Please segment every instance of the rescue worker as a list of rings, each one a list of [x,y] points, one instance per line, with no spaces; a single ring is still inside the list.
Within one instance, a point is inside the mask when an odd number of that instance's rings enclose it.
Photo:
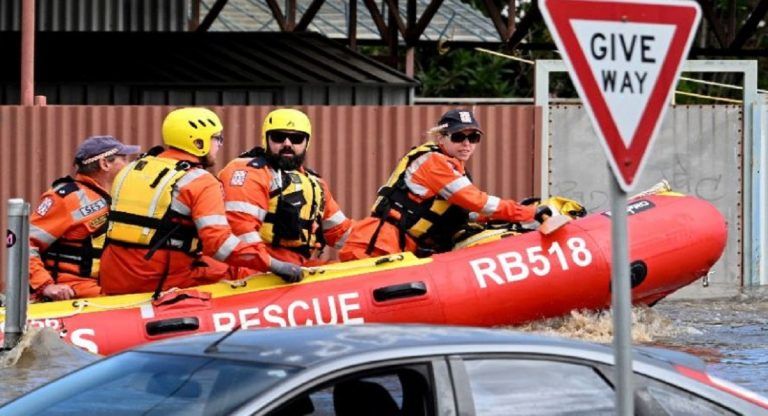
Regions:
[[[116,294],[155,291],[155,298],[164,290],[174,287],[183,288],[236,277],[230,266],[246,267],[260,271],[270,270],[291,282],[301,280],[301,270],[299,266],[271,259],[262,243],[246,243],[234,236],[226,219],[221,184],[206,168],[214,165],[216,156],[223,143],[223,126],[218,116],[210,109],[193,107],[174,110],[167,115],[162,126],[162,135],[165,146],[157,146],[135,161],[126,166],[118,175],[112,189],[113,199],[107,233],[108,245],[101,259],[102,268],[101,281],[104,294]]]
[[[102,292],[98,284],[99,260],[104,241],[108,214],[111,199],[108,191],[116,175],[127,163],[128,155],[139,153],[140,147],[125,145],[112,136],[92,136],[82,142],[76,152],[74,163],[76,170],[75,177],[65,176],[54,181],[51,188],[43,194],[30,220],[30,263],[29,267],[30,285],[33,300],[43,299],[58,300],[97,296]]]
[[[256,147],[230,162],[219,174],[225,193],[227,217],[236,235],[246,242],[265,242],[271,255],[277,259],[304,265],[318,264],[319,260],[311,258],[325,243],[340,248],[349,232],[352,221],[346,217],[333,197],[326,182],[316,173],[303,165],[312,137],[311,123],[307,115],[296,109],[278,109],[269,113],[263,122],[261,134],[261,147]]]
[[[437,126],[429,131],[436,139],[412,148],[400,161],[386,184],[380,189],[370,217],[359,221],[354,226],[346,244],[339,253],[340,260],[346,261],[407,251],[416,252],[420,255],[448,251],[453,247],[453,237],[471,221],[499,220],[511,222],[543,221],[544,217],[553,214],[547,206],[522,205],[512,200],[504,200],[481,191],[473,184],[465,166],[484,135],[473,113],[467,110],[450,110],[442,116]]]

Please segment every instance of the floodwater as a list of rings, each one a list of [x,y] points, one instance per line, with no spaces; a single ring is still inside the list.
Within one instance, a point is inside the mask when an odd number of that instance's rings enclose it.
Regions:
[[[710,373],[748,388],[768,397],[768,293],[756,293],[727,300],[664,301],[652,308],[634,308],[633,313],[633,339],[635,344],[651,345],[675,349],[696,355],[706,362]],[[0,378],[2,385],[0,392],[1,404],[42,384],[94,361],[100,357],[64,343],[50,330],[34,330],[24,337],[19,347],[0,357]],[[570,316],[542,321],[511,329],[546,333],[604,343],[611,342],[611,317],[609,313],[594,313],[573,311]]]

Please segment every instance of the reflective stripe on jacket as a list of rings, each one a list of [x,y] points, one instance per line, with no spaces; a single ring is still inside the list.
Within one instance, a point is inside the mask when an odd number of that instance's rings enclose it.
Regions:
[[[99,293],[97,278],[99,274],[99,259],[103,245],[109,206],[109,194],[91,178],[85,175],[79,174],[75,178],[64,177],[54,181],[53,186],[41,196],[40,201],[30,218],[30,287],[36,291],[49,284],[57,283],[77,286],[76,296],[93,296]]]
[[[259,271],[267,271],[270,259],[262,243],[244,243],[234,235],[226,219],[221,184],[212,174],[199,167],[193,167],[173,185],[169,208],[186,217],[201,242],[202,253],[213,258],[202,262],[200,257],[194,258],[187,253],[167,246],[160,247],[148,261],[145,257],[150,248],[126,245],[109,244],[102,257],[102,269],[101,280],[104,293],[111,294],[153,291],[162,277],[167,276],[163,288],[192,286],[225,277],[224,272],[219,276],[211,276],[212,270],[220,271],[223,265],[215,264],[213,259],[235,266],[247,267]],[[176,149],[169,149],[157,155],[157,157],[193,163],[197,161],[195,157]],[[119,195],[115,195],[113,204],[120,206]]]
[[[304,168],[286,172],[272,169],[267,164],[262,151],[255,150],[247,153],[248,157],[240,157],[230,162],[219,174],[225,193],[227,217],[235,233],[245,241],[265,241],[274,256],[282,260],[293,261],[297,257],[281,255],[285,251],[297,252],[305,260],[311,256],[313,251],[325,242],[335,247],[342,247],[352,222],[343,213],[334,199],[325,181],[309,170]]]

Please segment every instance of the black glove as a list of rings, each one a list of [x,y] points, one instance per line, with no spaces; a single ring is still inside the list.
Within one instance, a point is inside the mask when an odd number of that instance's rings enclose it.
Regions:
[[[521,205],[534,205],[539,203],[540,201],[541,203],[541,199],[537,197],[529,197],[527,198],[526,198],[521,201],[520,202]]]
[[[552,216],[553,214],[551,208],[547,205],[541,205],[536,208],[536,212],[535,213],[534,218],[537,222],[542,223],[548,218]]]
[[[572,210],[568,211],[568,215],[572,217],[573,218],[578,218],[585,217],[587,214],[586,208],[582,207],[580,209],[576,210]]]
[[[301,267],[295,264],[287,262],[282,261],[272,258],[269,267],[270,271],[282,278],[286,283],[296,283],[301,281],[303,277]]]

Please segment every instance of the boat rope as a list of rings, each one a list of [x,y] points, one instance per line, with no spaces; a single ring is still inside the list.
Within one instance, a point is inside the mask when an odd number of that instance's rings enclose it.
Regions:
[[[373,265],[368,262],[363,262],[353,265],[342,263],[335,263],[323,266],[309,267],[302,267],[302,271],[311,276],[328,272],[339,272],[357,270],[385,264],[393,263],[405,260],[405,255],[401,253],[393,255],[372,259]],[[66,314],[57,314],[55,318],[67,318],[80,314],[87,308],[93,308],[101,310],[111,310],[132,308],[151,303],[151,295],[148,295],[146,299],[136,301],[117,304],[105,304],[93,300],[98,298],[87,298],[73,300],[71,306],[76,309]],[[229,285],[232,289],[245,288],[250,280],[265,275],[263,274],[254,274],[242,279],[231,280],[225,279],[220,280],[220,283],[224,283]],[[174,287],[162,292],[160,296],[180,289]],[[5,316],[5,310],[1,309],[0,314]]]
[[[743,90],[743,86],[722,83],[680,76],[679,79],[683,81],[691,82],[706,85],[737,90]],[[499,57],[520,62],[531,65],[535,65],[535,61],[522,58],[511,55],[498,52],[479,47],[476,47],[475,50],[480,52]],[[742,104],[743,100],[732,99],[707,95],[697,94],[676,90],[675,93],[681,95],[729,103]],[[757,93],[766,93],[768,90],[757,89]]]
[[[673,191],[668,181],[664,179],[651,187],[639,193],[634,195],[629,198],[630,200],[642,197]]]
[[[79,299],[72,302],[72,306],[78,308],[77,311],[73,312],[70,316],[75,315],[83,311],[86,307],[90,307],[103,310],[109,310],[130,308],[139,306],[147,303],[151,301],[151,296],[148,296],[147,299],[139,301],[120,304],[109,305],[105,304],[101,304],[90,299]]]
[[[701,94],[691,93],[677,90],[679,91],[675,91],[675,94],[699,98],[707,99],[715,101],[730,103],[737,104],[741,104],[742,102],[741,100],[719,97]]]
[[[303,270],[307,272],[310,276],[318,274],[323,274],[327,272],[347,271],[367,268],[373,266],[378,266],[383,264],[392,263],[405,260],[405,257],[402,253],[388,256],[372,259],[374,264],[364,264],[336,263],[322,266],[302,267]]]

